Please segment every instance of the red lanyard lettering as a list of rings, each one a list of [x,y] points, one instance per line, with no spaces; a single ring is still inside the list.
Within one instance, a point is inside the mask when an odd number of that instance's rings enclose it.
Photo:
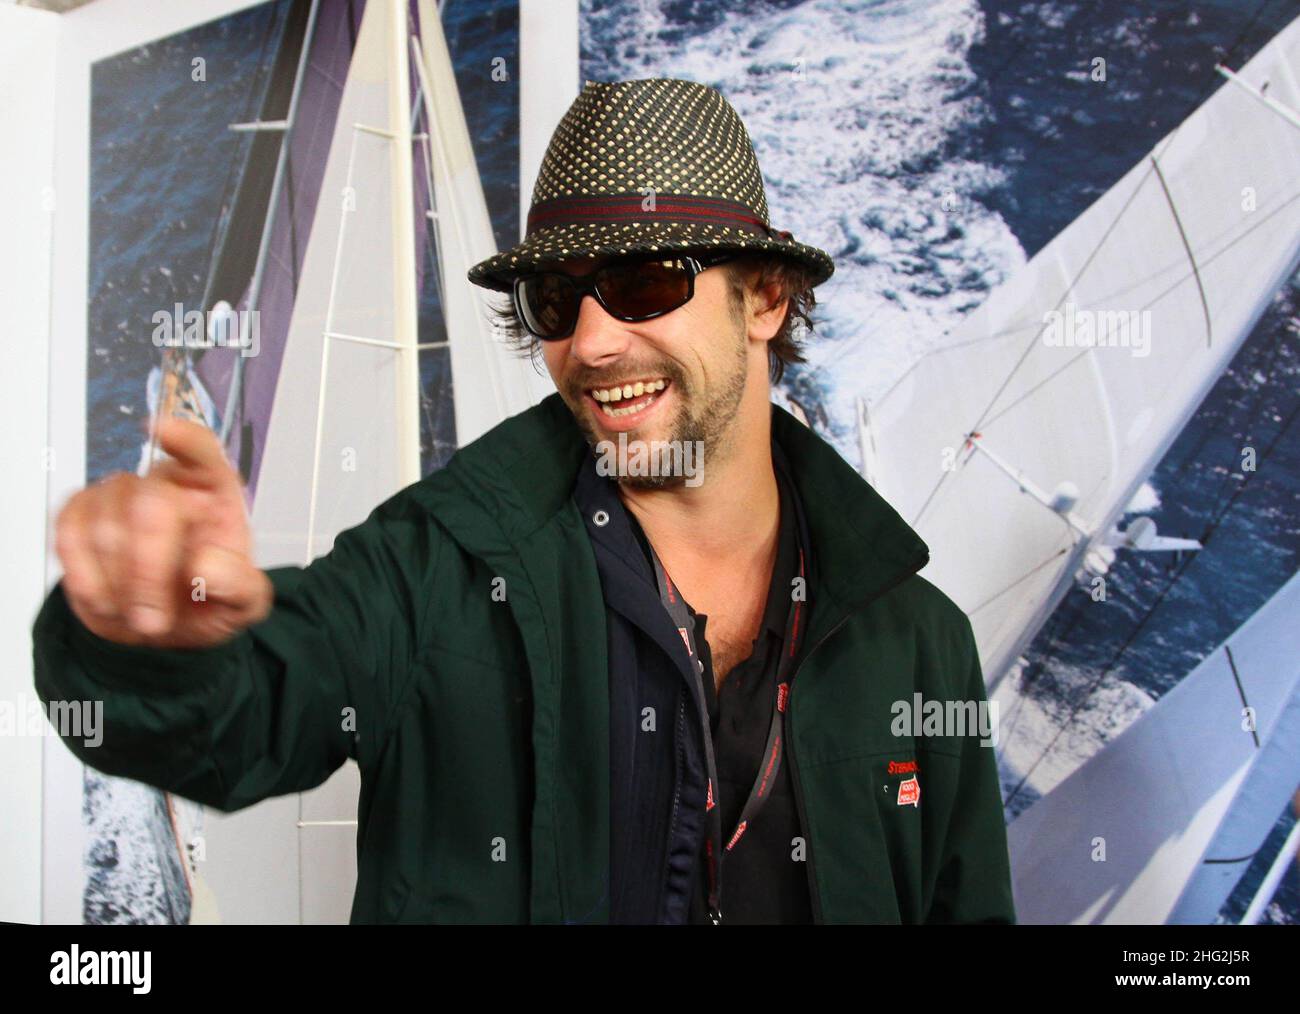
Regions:
[[[789,692],[789,674],[796,652],[800,633],[802,600],[794,599],[788,612],[786,627],[777,674],[777,690],[763,761],[734,830],[724,846],[720,809],[716,801],[717,768],[702,680],[703,663],[698,654],[694,633],[694,622],[678,590],[669,577],[652,545],[651,552],[660,598],[678,630],[688,651],[698,712],[702,718],[708,779],[706,802],[707,837],[705,842],[709,889],[708,904],[710,919],[716,925],[721,923],[721,857],[734,849],[772,792],[779,772],[783,753],[782,724]],[[803,547],[799,551],[799,578],[805,579]]]

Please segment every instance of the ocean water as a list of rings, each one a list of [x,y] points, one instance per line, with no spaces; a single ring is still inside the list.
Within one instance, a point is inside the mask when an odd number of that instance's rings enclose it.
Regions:
[[[97,62],[91,71],[89,245],[87,327],[87,482],[113,471],[136,469],[148,415],[144,380],[160,356],[152,341],[152,314],[180,302],[188,309],[200,304],[226,179],[240,155],[245,138],[226,129],[229,123],[254,119],[267,81],[262,66],[283,22],[284,2],[277,0]],[[192,80],[192,60],[204,60],[205,81]]]
[[[99,61],[91,71],[88,264],[86,478],[89,482],[116,470],[135,471],[147,424],[146,377],[160,357],[152,342],[152,315],[179,302],[190,308],[200,304],[224,184],[240,152],[241,138],[225,129],[227,123],[253,120],[267,81],[262,69],[278,38],[286,7],[280,0]],[[89,924],[187,923],[192,905],[167,797],[157,789],[85,769],[82,812],[87,831],[83,921]],[[196,58],[204,61],[202,81],[191,76]]]
[[[583,0],[582,78],[601,80],[656,76],[682,77],[719,87],[737,107],[752,137],[767,184],[773,224],[832,253],[838,271],[817,293],[825,315],[807,365],[792,370],[784,386],[849,461],[859,465],[852,397],[877,394],[1113,184],[1223,81],[1212,70],[1217,60],[1237,69],[1300,12],[1296,2],[1016,2],[1012,0],[638,0]],[[1143,490],[1145,505],[1163,534],[1197,537],[1207,548],[1175,562],[1160,554],[1122,554],[1107,577],[1117,609],[1082,610],[1080,592],[1067,597],[1027,652],[1022,684],[1051,723],[1080,726],[1099,745],[1111,733],[1111,702],[1157,699],[1279,589],[1300,564],[1300,446],[1294,421],[1300,394],[1300,277],[1285,286]],[[1286,811],[1222,918],[1237,917],[1295,818]],[[1300,877],[1293,866],[1267,919],[1294,923],[1300,915]],[[1017,772],[1004,770],[1009,817],[1033,801]],[[1246,478],[1238,464],[1243,445],[1256,446],[1266,463]],[[1108,83],[1099,90],[1087,78],[1091,58],[1107,60]]]

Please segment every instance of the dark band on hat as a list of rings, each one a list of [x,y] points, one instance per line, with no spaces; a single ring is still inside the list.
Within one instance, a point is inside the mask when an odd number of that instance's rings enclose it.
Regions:
[[[654,194],[654,209],[649,211],[642,207],[648,195],[586,195],[551,198],[534,204],[528,215],[526,234],[561,225],[592,222],[670,221],[709,224],[734,229],[740,232],[767,237],[789,238],[790,233],[775,231],[744,204],[725,199],[669,194]]]

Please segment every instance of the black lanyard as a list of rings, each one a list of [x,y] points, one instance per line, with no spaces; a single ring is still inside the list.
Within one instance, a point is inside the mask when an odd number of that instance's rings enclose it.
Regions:
[[[782,723],[789,692],[789,675],[797,649],[800,626],[802,600],[794,599],[788,612],[786,627],[778,668],[772,720],[764,753],[764,760],[730,839],[723,846],[721,814],[714,795],[718,779],[708,711],[702,681],[703,663],[698,654],[694,633],[694,623],[678,590],[669,577],[652,545],[651,552],[660,598],[683,639],[688,652],[699,714],[702,718],[708,779],[706,802],[707,837],[705,843],[709,883],[708,905],[710,918],[715,925],[720,924],[721,857],[735,847],[770,795],[779,772],[783,752]],[[799,578],[805,578],[803,548],[799,548]]]

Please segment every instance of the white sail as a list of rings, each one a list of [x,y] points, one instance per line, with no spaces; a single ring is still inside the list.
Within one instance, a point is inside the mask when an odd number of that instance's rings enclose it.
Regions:
[[[1284,685],[1289,675],[1292,680],[1291,695],[1279,712],[1265,715],[1271,727],[1261,741],[1247,776],[1172,912],[1167,921],[1171,923],[1205,924],[1213,922],[1300,785],[1300,679],[1295,678],[1300,669],[1300,656],[1275,654],[1281,651],[1288,635],[1283,635],[1263,650],[1274,653],[1275,670],[1268,675],[1269,681]],[[1293,632],[1300,627],[1300,595],[1293,593],[1288,603],[1275,600],[1267,608],[1275,623],[1292,627],[1291,646],[1300,641]],[[1239,671],[1244,663],[1234,645],[1232,661]],[[1256,636],[1267,636],[1265,619],[1256,628]],[[1264,702],[1268,709],[1280,707],[1275,700]],[[1249,698],[1251,707],[1259,708],[1253,696]],[[1294,843],[1288,859],[1294,861]]]
[[[304,259],[277,387],[252,516],[259,566],[302,565],[329,550],[337,533],[363,520],[379,502],[419,477],[416,306],[407,39],[404,5],[396,0],[377,0],[366,5],[339,109],[316,215]]]
[[[1009,825],[1008,832],[1018,921],[1025,924],[1211,922],[1246,866],[1221,860],[1248,856],[1258,849],[1300,780],[1300,576],[1296,575],[1220,647],[1123,732]]]
[[[418,45],[424,57],[417,67],[428,112],[430,161],[434,195],[432,224],[436,231],[443,310],[450,346],[457,441],[462,447],[510,415],[526,410],[552,390],[527,360],[510,353],[492,330],[480,307],[479,294],[465,279],[470,266],[498,252],[484,193],[450,57],[438,13],[431,0],[420,0]]]
[[[1292,23],[1125,176],[944,339],[943,348],[923,356],[870,410],[873,470],[884,494],[930,545],[933,563],[923,572],[971,615],[986,676],[995,685],[1057,605],[1093,544],[1099,544],[1231,359],[1300,256],[1300,130],[1288,117],[1300,108],[1300,26]]]

